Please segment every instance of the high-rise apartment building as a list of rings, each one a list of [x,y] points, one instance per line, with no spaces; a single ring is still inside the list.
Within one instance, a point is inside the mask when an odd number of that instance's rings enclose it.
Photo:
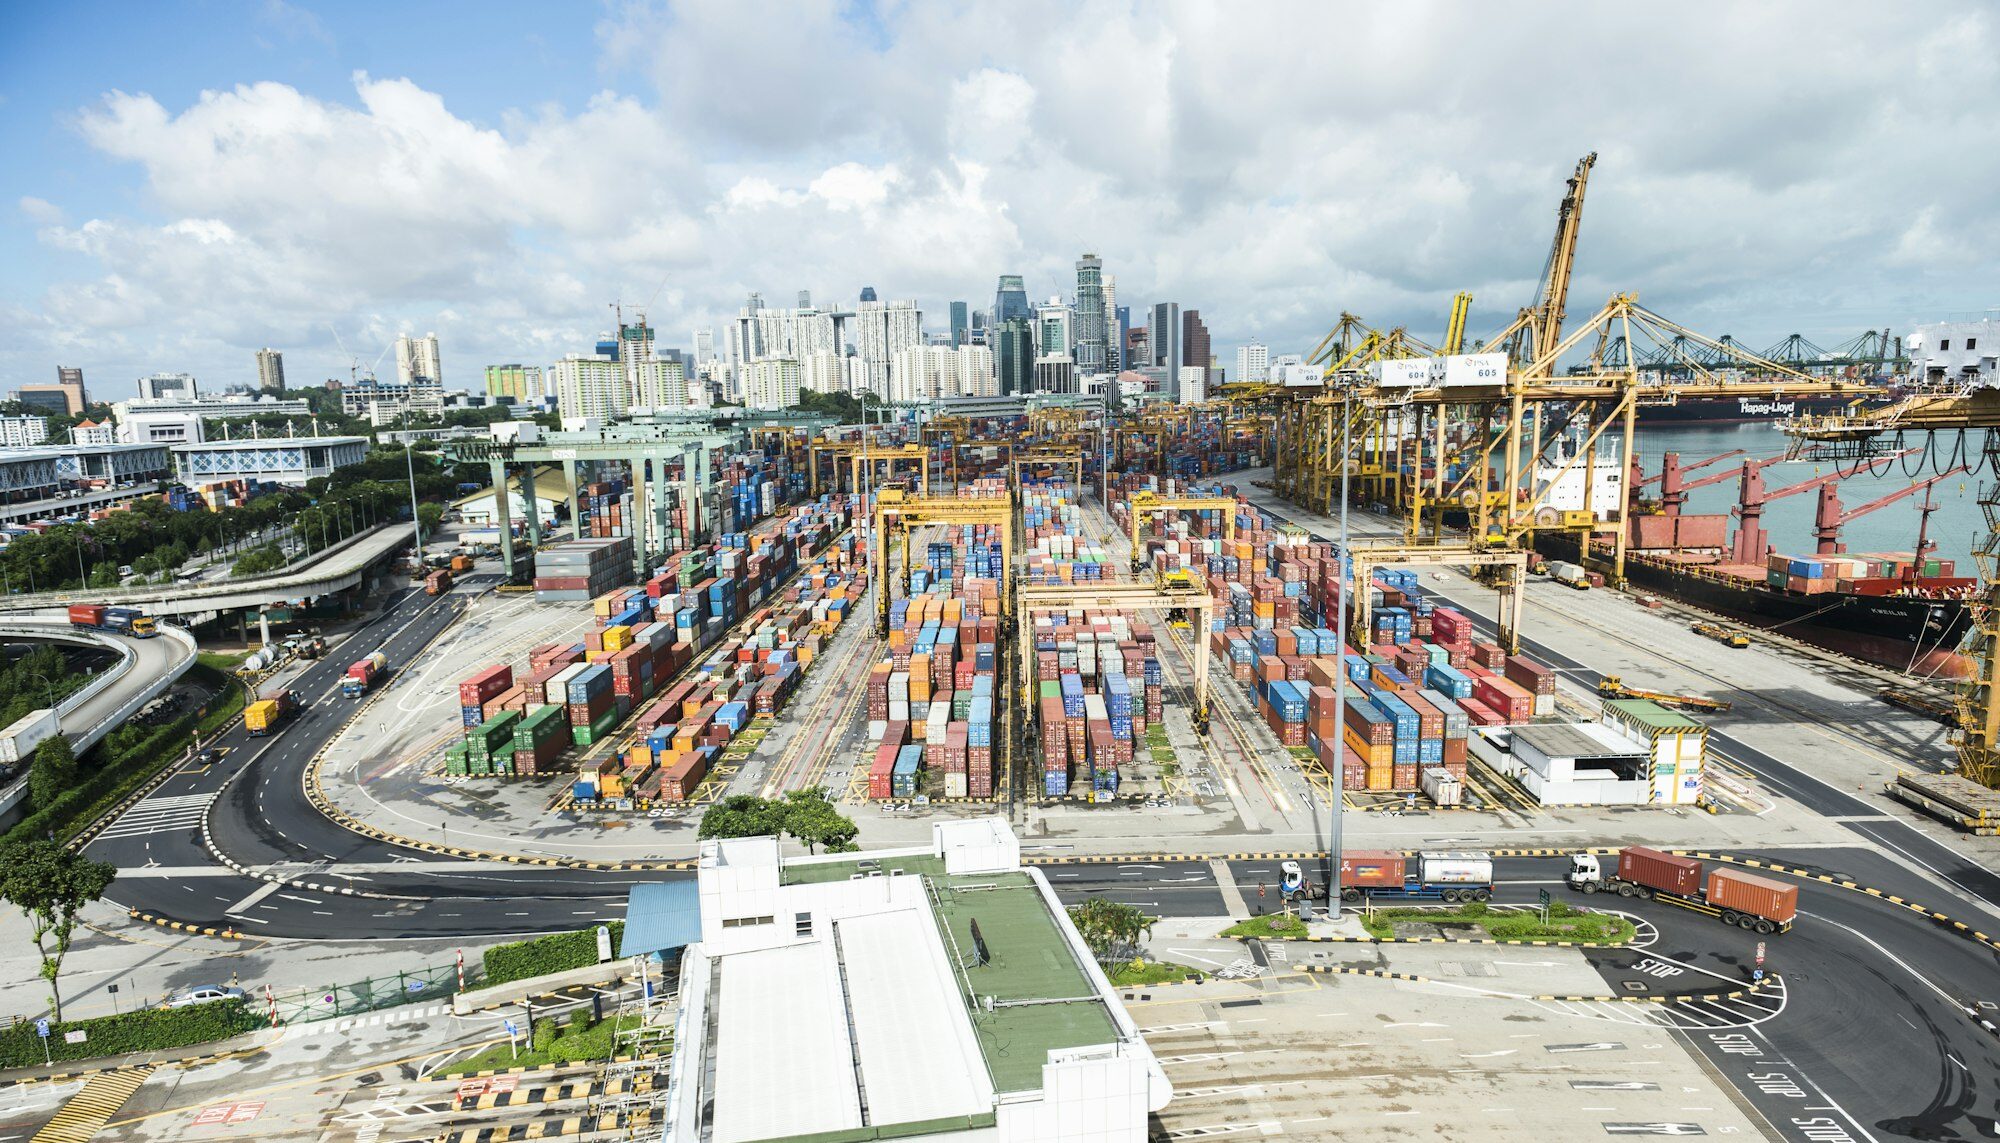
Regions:
[[[1026,295],[1022,277],[1018,275],[1001,275],[993,308],[988,317],[989,329],[998,330],[1009,320],[1017,317],[1025,319],[1032,319],[1032,312]]]
[[[281,392],[286,389],[282,353],[267,347],[256,351],[256,361],[260,390],[268,392]]]
[[[927,345],[906,348],[898,352],[892,363],[890,383],[890,400],[897,402],[920,402],[946,398],[996,395],[993,352],[985,347],[972,346],[958,347]]]
[[[672,409],[690,405],[690,392],[684,362],[675,357],[645,361],[615,361],[604,355],[570,355],[548,368],[547,385],[556,397],[560,414],[564,417],[616,418],[635,408]]]
[[[769,357],[748,363],[744,386],[745,406],[752,409],[773,410],[789,409],[799,404],[803,373],[800,361],[790,357]]]
[[[1116,284],[1114,275],[1104,274],[1102,278],[1103,310],[1105,321],[1105,353],[1104,370],[1114,374],[1123,368],[1125,340],[1124,326],[1120,319],[1122,311],[1116,301]],[[1111,392],[1116,395],[1115,387]]]
[[[950,333],[950,345],[955,348],[968,344],[970,331],[969,308],[965,301],[952,301],[949,305]]]
[[[1182,313],[1182,326],[1181,365],[1198,367],[1203,370],[1203,394],[1207,389],[1207,376],[1212,364],[1210,336],[1207,327],[1200,317],[1198,309],[1187,309]],[[1177,393],[1175,400],[1190,403],[1201,401],[1202,397],[1189,398]]]
[[[999,396],[1010,396],[1032,392],[1035,347],[1033,328],[1027,316],[1015,316],[994,327],[992,335],[996,343],[994,355]]]
[[[0,446],[11,447],[22,447],[45,443],[49,437],[47,417],[39,415],[0,415]]]
[[[1238,381],[1252,383],[1262,383],[1267,379],[1270,362],[1268,347],[1258,342],[1253,341],[1238,347],[1237,353],[1236,376]]]
[[[1075,322],[1072,353],[1078,374],[1089,375],[1104,372],[1107,360],[1106,337],[1107,323],[1105,309],[1102,262],[1095,254],[1086,253],[1076,262]]]
[[[138,379],[137,385],[139,396],[145,399],[162,400],[166,399],[193,400],[198,397],[198,386],[195,378],[192,374],[160,372]]]
[[[801,387],[822,394],[848,393],[856,391],[854,382],[856,358],[826,350],[806,354],[799,358],[802,370]]]
[[[1151,306],[1147,340],[1149,360],[1147,364],[1155,373],[1160,392],[1170,401],[1178,403],[1180,370],[1183,364],[1183,342],[1184,326],[1180,307],[1177,303],[1161,302]]]
[[[421,338],[406,334],[399,336],[396,349],[397,355],[398,378],[404,385],[441,384],[442,380],[438,339],[434,333],[428,333]]]
[[[540,366],[516,364],[490,365],[485,369],[485,393],[489,398],[506,399],[519,404],[539,403],[543,397],[543,371]]]
[[[890,363],[896,353],[905,348],[922,345],[921,312],[914,300],[897,300],[888,302],[866,301],[860,303],[853,317],[853,342],[863,367],[866,390],[880,395],[889,393]]]

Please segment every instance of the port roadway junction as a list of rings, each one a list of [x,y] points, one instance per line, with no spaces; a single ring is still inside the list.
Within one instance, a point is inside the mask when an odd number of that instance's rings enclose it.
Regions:
[[[2000,1042],[1975,1017],[2000,997],[1994,947],[1932,914],[1979,923],[1978,903],[2000,905],[2000,879],[1941,845],[1927,860],[1938,882],[1858,845],[1730,856],[1803,871],[1798,927],[1765,943],[1765,969],[1784,978],[1782,1002],[1668,1005],[1631,1002],[1632,991],[1713,993],[1723,980],[1742,983],[1755,963],[1757,937],[1659,902],[1616,900],[1657,934],[1646,948],[1582,951],[1606,982],[1603,998],[1568,1001],[1493,994],[1516,1002],[1563,1005],[1651,1034],[1686,1037],[1790,1138],[1836,1138],[1796,1124],[1828,1119],[1852,1138],[1974,1137],[2000,1097]],[[274,736],[251,739],[239,725],[222,736],[220,762],[185,766],[90,837],[84,852],[121,868],[108,899],[140,922],[213,937],[218,953],[243,940],[373,941],[458,938],[480,940],[571,929],[619,917],[632,884],[693,875],[680,863],[509,862],[355,833],[322,815],[304,781],[310,762],[349,722],[357,708],[337,697],[340,663],[378,649],[394,664],[409,665],[497,580],[474,575],[441,597],[404,589],[334,657],[310,664],[292,684],[308,705]],[[1065,901],[1110,898],[1163,917],[1214,916],[1275,908],[1279,854],[1087,854],[1028,845]],[[1567,898],[1562,851],[1501,849],[1496,864],[1499,903],[1533,904],[1542,891]],[[1256,950],[1268,960],[1296,963],[1322,951],[1321,965],[1380,970],[1385,947],[1359,943]],[[1794,794],[1828,816],[1879,816],[1859,802],[1801,779]],[[1456,841],[1442,823],[1427,847]],[[407,685],[393,672],[377,695]]]

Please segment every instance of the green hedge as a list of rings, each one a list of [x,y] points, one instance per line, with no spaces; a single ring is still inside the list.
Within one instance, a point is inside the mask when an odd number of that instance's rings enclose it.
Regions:
[[[598,963],[595,926],[585,929],[496,946],[485,951],[483,957],[484,985],[491,986],[528,978],[585,967]],[[614,956],[622,939],[623,922],[608,922]]]
[[[227,1000],[173,1009],[152,1008],[86,1020],[51,1025],[47,1056],[56,1061],[80,1060],[127,1053],[171,1049],[225,1039],[269,1026],[267,1018],[250,1010],[242,1000]],[[34,1066],[45,1062],[44,1047],[31,1019],[0,1030],[0,1067]],[[84,1043],[66,1043],[65,1032],[83,1030],[88,1035]]]

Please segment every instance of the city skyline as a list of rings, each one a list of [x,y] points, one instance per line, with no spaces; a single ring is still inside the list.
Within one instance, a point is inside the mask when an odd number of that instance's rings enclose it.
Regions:
[[[348,374],[334,329],[365,364],[404,333],[438,332],[461,385],[491,362],[554,362],[612,323],[611,305],[642,306],[671,342],[724,322],[751,287],[788,299],[801,282],[819,299],[913,298],[938,332],[954,299],[981,309],[996,274],[1023,274],[1033,297],[1074,290],[1076,258],[1095,252],[1135,314],[1165,300],[1200,310],[1224,366],[1251,340],[1278,354],[1309,350],[1343,311],[1436,337],[1457,289],[1473,292],[1472,336],[1496,329],[1532,298],[1563,180],[1581,153],[1601,152],[1582,232],[1572,314],[1621,289],[1704,332],[1767,345],[1796,330],[1824,344],[1987,305],[1997,244],[1977,168],[1936,179],[1905,163],[1870,164],[2000,79],[1961,71],[1948,89],[1899,82],[1947,59],[1990,55],[1995,18],[1979,7],[1950,7],[1922,27],[1870,6],[1724,10],[1635,59],[1618,60],[1616,20],[1558,22],[1581,89],[1638,84],[1658,93],[1642,109],[1542,108],[1534,131],[1507,149],[1474,147],[1523,113],[1496,52],[1466,68],[1457,40],[1542,52],[1541,31],[1494,11],[1471,12],[1393,63],[1361,61],[1340,81],[1309,65],[1337,14],[1281,4],[1219,22],[1212,11],[1107,6],[1063,20],[1007,21],[977,8],[799,7],[777,22],[740,7],[499,8],[478,22],[374,4],[273,3],[189,11],[89,5],[11,10],[0,51],[0,138],[17,161],[1,174],[0,387],[45,383],[61,363],[117,386],[161,369],[254,386],[254,350],[280,350],[293,388]],[[1796,55],[1686,91],[1674,81],[1676,52],[1802,35]],[[1761,109],[1738,129],[1784,146],[1691,145],[1699,125],[1734,105]],[[1150,70],[1055,50],[1077,28],[1169,66]],[[1875,66],[1827,74],[1807,61],[1857,41],[1875,45]],[[615,151],[635,177],[577,182],[575,159]],[[718,77],[744,65],[789,79],[728,97]],[[1214,84],[1250,61],[1299,85]],[[1764,83],[1816,91],[1809,108],[1762,99]],[[498,57],[538,61],[504,82],[487,64]],[[1953,145],[1983,164],[1982,123]],[[1414,122],[1422,137],[1383,147],[1384,132]],[[114,15],[127,33],[108,43],[91,30]],[[800,103],[798,85],[841,91]]]

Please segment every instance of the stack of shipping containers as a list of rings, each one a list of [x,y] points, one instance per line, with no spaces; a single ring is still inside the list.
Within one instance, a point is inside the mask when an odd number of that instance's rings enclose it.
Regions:
[[[615,587],[632,580],[634,555],[631,537],[600,537],[555,544],[535,555],[537,574],[534,582],[537,603],[583,602],[594,599]]]

